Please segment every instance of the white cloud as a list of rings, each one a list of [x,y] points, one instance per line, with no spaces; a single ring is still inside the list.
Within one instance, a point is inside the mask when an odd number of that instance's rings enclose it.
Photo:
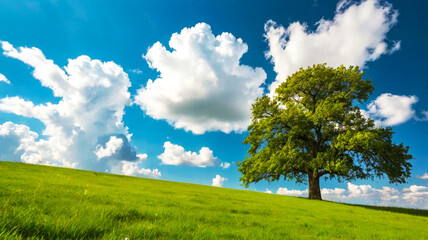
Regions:
[[[213,151],[206,147],[202,147],[199,151],[199,154],[195,152],[187,151],[181,146],[172,143],[168,141],[164,143],[164,152],[157,157],[161,160],[162,164],[169,165],[184,165],[200,167],[212,166],[217,165],[217,157],[213,157]]]
[[[96,151],[94,152],[96,155],[98,159],[104,158],[105,157],[109,157],[116,153],[122,146],[123,144],[123,140],[114,136],[111,136],[109,140],[105,145],[106,146],[105,148],[100,144],[96,147]]]
[[[340,11],[344,10],[352,4],[352,1],[350,0],[342,0],[338,2],[336,8],[336,12],[342,12]]]
[[[138,69],[134,69],[128,70],[131,72],[137,74],[142,74],[143,72],[143,71],[137,68]]]
[[[7,98],[0,99],[0,111],[7,112],[26,117],[32,117],[32,118],[39,114],[41,111],[45,111],[43,106],[38,106],[37,110],[34,105],[31,101],[27,101],[19,97],[5,97]]]
[[[0,161],[13,161],[17,162],[21,161],[21,157],[25,149],[35,148],[36,142],[37,137],[38,139],[38,134],[30,130],[27,126],[15,124],[11,122],[4,122],[0,127]],[[31,155],[31,150],[26,153]]]
[[[424,119],[423,117],[422,121],[428,121],[428,111],[422,111],[422,114],[424,115]]]
[[[416,178],[423,179],[425,179],[423,180],[428,179],[428,173],[426,173],[421,176]]]
[[[228,133],[232,131],[241,131],[246,129],[251,120],[251,104],[256,97],[262,97],[263,89],[259,87],[266,80],[266,74],[262,68],[253,68],[249,66],[240,64],[241,57],[249,49],[242,39],[237,39],[231,34],[225,32],[218,36],[214,36],[209,25],[204,23],[199,23],[191,28],[185,28],[179,33],[174,33],[169,41],[169,45],[172,51],[168,51],[162,44],[158,42],[148,49],[148,53],[144,56],[150,67],[160,72],[159,79],[148,81],[146,87],[141,88],[135,98],[135,102],[150,116],[156,119],[165,119],[176,128],[181,128],[196,134],[201,134],[207,131],[214,131],[218,130]]]
[[[321,189],[321,194],[323,199],[327,200],[351,203],[375,205],[404,207],[428,209],[428,187],[423,186],[411,185],[410,187],[400,190],[393,188],[384,186],[380,189],[374,188],[370,185],[358,185],[347,182],[347,189],[339,188],[330,189],[326,188]],[[286,188],[279,188],[276,194],[280,194],[294,196],[302,196],[306,197],[308,194],[308,189],[304,190],[290,190]]]
[[[266,57],[271,59],[274,64],[274,69],[277,74],[276,81],[271,84],[270,89],[271,93],[290,75],[298,70],[302,67],[310,66],[314,64],[325,63],[330,66],[336,67],[342,64],[346,66],[350,65],[363,67],[369,61],[374,61],[384,54],[390,54],[400,48],[400,42],[395,42],[392,46],[388,46],[386,35],[391,28],[397,23],[398,12],[392,9],[392,7],[389,3],[382,4],[377,0],[367,0],[357,4],[351,4],[351,1],[340,1],[337,6],[336,14],[333,20],[320,19],[317,23],[317,29],[314,31],[310,31],[305,23],[294,22],[286,28],[277,24],[271,20],[265,24],[265,37],[269,45],[269,49],[266,54]]]
[[[0,82],[6,82],[4,83],[10,84],[10,82],[4,75],[0,73]]]
[[[147,160],[147,156],[148,158],[147,154],[136,154],[137,157],[139,161],[142,161]]]
[[[413,185],[408,188],[405,188],[402,190],[403,194],[402,198],[410,202],[411,204],[416,205],[421,204],[424,208],[428,209],[428,187],[424,186],[421,186]]]
[[[396,202],[400,200],[400,194],[401,194],[399,190],[394,188],[384,186],[382,189],[374,189],[376,190],[372,193],[371,197],[376,196],[382,200],[384,202],[377,205],[391,205],[391,203],[387,203],[390,202]],[[398,203],[392,203],[393,206],[394,205],[398,205]]]
[[[18,59],[34,68],[33,76],[37,79],[39,79],[43,86],[51,88],[55,96],[61,97],[64,96],[66,90],[69,85],[67,80],[67,76],[63,70],[56,65],[55,65],[53,61],[46,58],[40,49],[34,48],[20,47],[19,49],[15,49],[10,43],[3,41],[2,43],[2,47],[6,56]]]
[[[282,195],[296,196],[300,196],[307,195],[308,194],[308,190],[307,189],[302,191],[300,190],[290,190],[285,187],[283,188],[278,188],[277,192],[275,193]]]
[[[212,184],[210,185],[217,187],[222,187],[224,182],[227,181],[227,178],[221,177],[221,176],[217,174],[215,178],[212,179]]]
[[[373,188],[369,185],[355,185],[351,183],[348,182],[348,187],[349,195],[346,197],[351,198],[357,198],[368,197],[374,194],[375,192]]]
[[[267,193],[272,194],[273,192],[267,188],[266,189],[265,193]]]
[[[231,165],[231,164],[227,162],[223,162],[219,165],[224,169],[226,169],[230,167]]]
[[[120,161],[137,161],[139,158],[134,147],[130,145],[130,135],[122,120],[125,105],[130,104],[130,94],[127,89],[131,84],[127,75],[120,66],[112,62],[103,62],[91,59],[87,56],[80,56],[75,59],[68,59],[68,65],[63,69],[55,65],[53,61],[46,58],[40,49],[23,47],[17,49],[7,42],[2,42],[2,47],[5,55],[20,60],[34,68],[33,76],[40,81],[42,85],[51,89],[56,97],[61,98],[58,103],[48,103],[36,105],[32,102],[18,97],[7,97],[0,100],[0,111],[12,113],[17,115],[39,119],[45,126],[42,140],[36,136],[31,144],[22,145],[21,150],[16,153],[22,162],[76,167],[94,170],[102,171],[115,165]],[[101,161],[97,161],[96,151],[98,145],[105,146],[113,136],[116,142],[122,141],[122,146],[112,153],[111,151],[100,155],[105,156]],[[7,146],[0,146],[1,151]]]
[[[339,188],[330,189],[325,188],[321,189],[321,192],[322,196],[333,195],[341,195],[347,190]]]
[[[121,172],[119,173],[126,175],[134,176],[139,175],[141,175],[153,178],[161,177],[161,172],[157,169],[153,169],[139,168],[138,165],[141,161],[134,162],[126,161],[121,161],[122,165]]]
[[[384,93],[378,97],[373,101],[367,105],[368,111],[361,110],[364,116],[372,118],[378,126],[388,126],[397,125],[405,122],[415,117],[415,112],[411,106],[419,100],[416,96],[403,96],[395,95],[388,93]]]

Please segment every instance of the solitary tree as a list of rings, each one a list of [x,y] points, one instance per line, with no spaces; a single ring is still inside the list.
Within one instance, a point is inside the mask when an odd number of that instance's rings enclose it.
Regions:
[[[390,183],[404,183],[406,178],[410,176],[411,164],[407,161],[413,158],[408,152],[408,147],[392,142],[393,130],[389,127],[380,127],[375,125],[373,120],[362,115],[358,105],[364,103],[372,92],[373,88],[371,81],[362,79],[363,74],[358,67],[352,67],[346,68],[342,66],[335,69],[322,64],[302,69],[288,77],[286,81],[279,86],[272,97],[266,96],[257,99],[252,108],[252,122],[248,129],[249,135],[243,143],[251,145],[245,160],[238,163],[239,170],[242,174],[241,180],[246,187],[251,183],[262,180],[275,181],[283,177],[300,183],[309,180],[309,199],[321,199],[319,180],[322,176],[344,180],[363,179],[388,176]]]

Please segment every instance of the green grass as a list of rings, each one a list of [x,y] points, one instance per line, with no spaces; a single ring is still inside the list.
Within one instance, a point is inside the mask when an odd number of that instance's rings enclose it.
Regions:
[[[247,191],[131,177],[71,169],[6,162],[0,162],[0,239],[167,239],[362,239],[428,239],[428,211],[406,209],[357,206]]]

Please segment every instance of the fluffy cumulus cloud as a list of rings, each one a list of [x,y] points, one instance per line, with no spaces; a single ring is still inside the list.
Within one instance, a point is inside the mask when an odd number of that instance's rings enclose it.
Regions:
[[[409,201],[410,203],[414,205],[418,205],[422,206],[422,208],[428,209],[428,187],[424,186],[421,186],[413,185],[411,186],[403,189],[402,192],[402,199]]]
[[[267,193],[272,194],[273,192],[267,188],[266,189],[265,193]]]
[[[217,157],[213,157],[213,151],[206,147],[202,147],[199,151],[199,153],[189,151],[185,151],[183,147],[179,145],[173,144],[168,141],[164,143],[164,152],[158,156],[162,163],[166,165],[184,165],[200,167],[204,167],[217,165],[218,163]]]
[[[124,112],[124,107],[130,103],[130,95],[128,91],[130,84],[128,76],[121,67],[113,62],[102,62],[98,60],[93,60],[87,56],[80,56],[75,59],[69,59],[67,67],[61,68],[45,57],[40,49],[23,47],[16,48],[7,42],[2,42],[3,54],[9,57],[17,59],[34,68],[33,75],[43,86],[51,89],[54,96],[61,99],[58,103],[48,103],[36,105],[31,101],[18,97],[7,97],[0,100],[0,111],[11,113],[21,116],[38,119],[45,125],[42,140],[34,133],[30,131],[23,131],[26,127],[7,123],[6,127],[11,129],[8,133],[1,136],[16,139],[20,144],[15,154],[22,162],[84,168],[103,171],[116,165],[121,165],[121,161],[136,161],[140,159],[137,155],[135,147],[130,145],[130,135],[122,120]],[[12,145],[0,145],[1,150]]]
[[[141,175],[149,177],[156,178],[161,177],[161,172],[157,169],[153,169],[141,168],[137,165],[143,160],[140,160],[136,162],[125,161],[121,161],[122,166],[119,172],[126,175],[134,176]]]
[[[105,157],[109,157],[113,155],[117,150],[121,148],[123,144],[123,140],[114,136],[111,136],[109,140],[105,145],[105,149],[101,144],[96,147],[96,149],[95,153],[98,159],[100,159]]]
[[[21,161],[21,157],[27,160],[32,153],[30,150],[31,148],[36,145],[36,139],[38,138],[38,134],[30,130],[27,126],[15,124],[11,122],[4,122],[0,127],[0,161],[13,161],[17,162]]]
[[[223,162],[219,165],[224,169],[226,169],[230,167],[231,165],[231,164],[227,162]]]
[[[428,187],[424,186],[411,185],[410,187],[404,188],[401,190],[394,188],[385,186],[379,189],[375,188],[370,185],[358,185],[348,182],[347,189],[339,188],[330,189],[326,188],[321,189],[322,198],[328,200],[351,203],[365,204],[387,206],[407,207],[428,209]],[[290,190],[286,188],[279,188],[276,194],[280,194],[294,196],[302,196],[306,197],[308,194],[308,190]]]
[[[277,192],[276,193],[281,195],[298,196],[303,196],[308,194],[308,190],[307,189],[302,191],[303,190],[290,190],[285,187],[283,188],[278,188]]]
[[[10,84],[10,82],[1,72],[0,75],[0,82],[6,82],[4,83]]]
[[[214,131],[219,130],[224,132],[239,131],[245,130],[249,123],[251,114],[250,110],[252,101],[264,93],[260,85],[266,80],[266,72],[260,68],[254,68],[239,63],[242,55],[248,51],[248,47],[240,38],[236,38],[230,33],[223,33],[217,36],[213,35],[210,26],[204,23],[200,23],[191,28],[185,28],[179,33],[174,33],[169,41],[169,45],[172,51],[167,50],[162,44],[158,42],[148,49],[147,53],[144,57],[152,69],[156,69],[160,74],[157,79],[148,81],[146,86],[139,90],[135,100],[148,115],[156,119],[165,119],[176,128],[181,128],[196,134],[201,134],[207,131]]]
[[[222,187],[224,182],[227,181],[227,178],[221,177],[221,176],[217,174],[215,178],[212,179],[212,184],[210,185],[217,187]]]
[[[271,20],[265,24],[265,37],[269,45],[269,49],[266,53],[267,58],[270,58],[274,65],[274,69],[277,74],[276,81],[271,84],[270,89],[271,93],[290,75],[302,67],[310,66],[314,64],[327,63],[329,66],[336,67],[342,64],[346,66],[350,65],[363,67],[369,61],[374,61],[384,54],[390,54],[400,48],[400,42],[388,42],[386,35],[388,32],[397,22],[398,12],[392,9],[391,5],[387,3],[382,4],[379,0],[368,0],[352,4],[352,1],[342,1],[338,3],[335,17],[331,20],[321,19],[316,23],[317,27],[315,31],[309,31],[307,25],[297,22],[291,23],[286,29]]]
[[[428,180],[428,173],[423,174],[422,176],[416,177],[420,179]]]
[[[415,96],[403,96],[395,95],[388,93],[384,93],[378,97],[367,106],[368,110],[366,111],[362,110],[362,114],[375,120],[376,125],[381,126],[390,126],[400,124],[405,122],[415,117],[415,112],[412,107],[419,99]]]
[[[345,189],[338,188],[330,189],[325,188],[321,189],[321,194],[324,195],[339,195],[344,193],[345,191]]]

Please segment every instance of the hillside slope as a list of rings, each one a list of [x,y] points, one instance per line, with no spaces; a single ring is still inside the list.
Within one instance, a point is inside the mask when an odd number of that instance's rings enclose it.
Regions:
[[[0,239],[148,239],[295,239],[428,239],[428,211],[380,208],[378,210],[362,206],[356,206],[248,191],[221,188],[124,176],[70,169],[6,162],[0,162]],[[390,212],[386,210],[408,211],[408,213]]]

